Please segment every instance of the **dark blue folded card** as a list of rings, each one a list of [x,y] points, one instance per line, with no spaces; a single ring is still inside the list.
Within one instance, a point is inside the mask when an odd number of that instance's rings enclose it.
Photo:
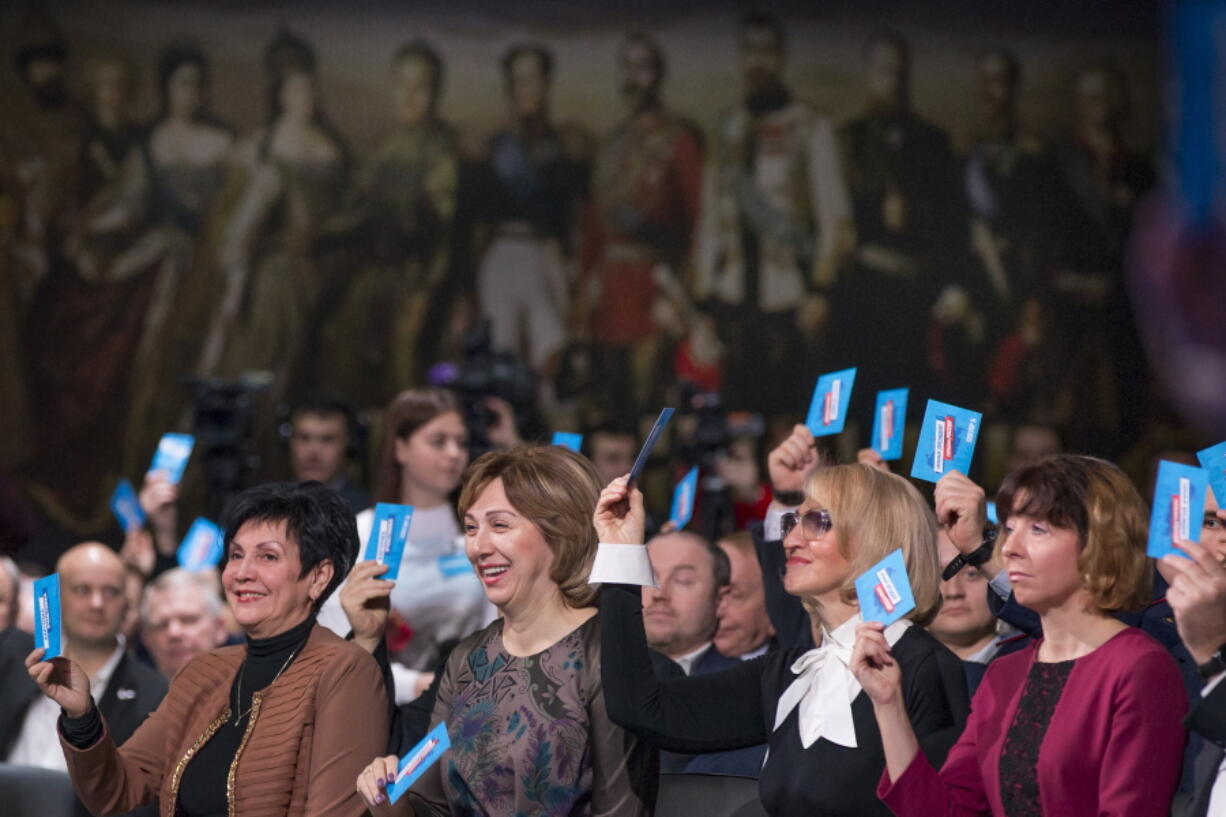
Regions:
[[[162,436],[160,440],[149,470],[153,472],[163,472],[171,483],[178,484],[181,480],[193,449],[195,440],[193,435],[177,433],[167,433]]]
[[[689,523],[692,518],[698,484],[699,469],[695,465],[675,487],[669,520],[673,522],[677,530],[681,530]]]
[[[1180,540],[1199,541],[1203,520],[1209,476],[1207,470],[1168,461],[1160,461],[1152,506],[1147,555],[1156,558],[1171,554],[1187,557],[1186,553],[1176,548],[1174,543]]]
[[[57,572],[35,581],[33,587],[35,633],[35,647],[45,649],[42,660],[49,660],[62,655],[62,634],[60,596],[60,578]]]
[[[367,542],[363,560],[375,560],[387,566],[387,570],[379,576],[386,580],[397,580],[406,543],[407,543],[414,507],[390,503],[377,503],[370,535]]]
[[[584,435],[577,433],[557,431],[553,433],[551,443],[553,445],[565,447],[577,453],[581,452],[581,447]]]
[[[144,525],[146,516],[139,503],[138,496],[131,482],[125,478],[121,478],[117,484],[110,500],[110,506],[125,533],[130,533]]]
[[[888,626],[915,609],[915,601],[907,574],[902,550],[898,549],[888,555],[856,580],[855,586],[863,620],[880,622]]]
[[[849,403],[857,369],[851,368],[846,370],[825,374],[820,376],[814,391],[806,421],[806,425],[815,436],[821,436],[841,433],[845,425]]]
[[[193,523],[184,537],[177,551],[177,560],[180,566],[191,573],[218,566],[224,550],[224,533],[220,527],[206,518],[198,517]]]
[[[424,739],[410,750],[400,761],[394,784],[389,789],[388,798],[390,803],[395,804],[403,795],[451,746],[445,722],[441,722],[430,731]]]
[[[629,476],[629,484],[633,485],[637,480],[646,464],[659,438],[674,412],[675,408],[663,408],[660,414],[644,443],[636,459]]]
[[[1198,452],[1197,456],[1201,465],[1208,473],[1209,484],[1212,490],[1219,508],[1226,508],[1226,442],[1223,442]]]
[[[921,427],[911,473],[912,477],[934,482],[955,469],[965,475],[969,471],[982,419],[981,413],[929,399]]]
[[[900,459],[903,454],[906,412],[909,393],[909,389],[899,389],[880,391],[877,395],[871,446],[883,459],[888,461]]]

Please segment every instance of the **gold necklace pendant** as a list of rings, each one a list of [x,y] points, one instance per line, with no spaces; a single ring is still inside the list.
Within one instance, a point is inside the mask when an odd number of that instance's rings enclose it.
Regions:
[[[254,705],[254,694],[253,697],[253,703],[249,705],[246,711],[241,711],[241,692],[244,674],[247,661],[244,662],[240,669],[236,691],[235,702],[235,714],[233,722],[233,726],[237,726],[243,718],[249,715]],[[270,682],[264,689],[267,689],[273,685],[291,662],[301,648],[300,646],[291,653]]]

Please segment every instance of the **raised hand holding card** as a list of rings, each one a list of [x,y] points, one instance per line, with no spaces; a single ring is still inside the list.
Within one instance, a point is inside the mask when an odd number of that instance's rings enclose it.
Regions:
[[[855,583],[857,596],[863,620],[879,622],[888,626],[915,609],[915,601],[907,574],[902,549],[892,552],[858,578]]]
[[[857,369],[851,368],[841,371],[825,374],[819,378],[812,397],[806,424],[815,437],[842,433],[846,421],[848,409]]]
[[[692,518],[698,484],[699,469],[695,465],[675,487],[669,519],[674,525],[676,530],[681,530],[689,523]]]
[[[59,574],[55,573],[35,581],[33,587],[35,633],[35,647],[45,649],[42,660],[49,660],[62,655],[62,640],[61,607],[60,603],[61,591]]]
[[[911,473],[913,478],[936,482],[944,475],[954,470],[968,474],[982,420],[981,413],[929,399],[921,427]]]
[[[1168,461],[1160,461],[1152,506],[1147,555],[1157,558],[1172,554],[1187,558],[1187,554],[1175,546],[1176,541],[1199,541],[1206,500],[1206,492],[1209,482],[1209,476],[1207,470]]]
[[[649,458],[650,454],[674,412],[675,408],[664,408],[661,412],[645,441],[634,463],[629,476],[629,484],[634,485],[637,481]]]
[[[552,434],[551,444],[557,446],[565,447],[577,453],[581,452],[581,447],[584,435],[577,433],[557,431]]]
[[[388,793],[389,802],[395,804],[404,794],[451,746],[445,722],[441,722],[428,733],[426,737],[409,751],[400,761],[395,781]]]
[[[1226,442],[1223,442],[1198,452],[1197,456],[1202,468],[1206,470],[1208,474],[1209,483],[1219,507],[1226,508]]]
[[[166,433],[160,440],[149,470],[153,472],[158,471],[163,472],[172,484],[178,484],[182,478],[194,446],[195,439],[193,435],[177,433]]]
[[[880,391],[877,395],[871,446],[886,461],[896,460],[902,458],[906,414],[909,392],[908,388]]]
[[[224,550],[224,533],[220,527],[206,518],[198,517],[192,524],[177,550],[177,560],[180,566],[191,573],[218,566]]]
[[[146,516],[139,503],[138,495],[130,481],[122,477],[117,484],[110,500],[110,506],[126,535],[139,528],[146,522]]]
[[[408,537],[414,509],[410,506],[391,503],[377,503],[373,522],[362,560],[376,560],[389,568],[379,577],[387,580],[397,580],[403,554]]]

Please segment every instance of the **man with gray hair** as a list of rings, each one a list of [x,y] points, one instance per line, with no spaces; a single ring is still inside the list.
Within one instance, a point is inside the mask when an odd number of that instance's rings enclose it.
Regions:
[[[21,594],[21,576],[16,564],[8,556],[0,556],[0,632],[16,625],[19,601]]]
[[[142,639],[161,674],[169,680],[195,656],[209,651],[223,644],[227,636],[222,615],[222,601],[210,576],[177,568],[162,574],[146,588],[141,604]]]

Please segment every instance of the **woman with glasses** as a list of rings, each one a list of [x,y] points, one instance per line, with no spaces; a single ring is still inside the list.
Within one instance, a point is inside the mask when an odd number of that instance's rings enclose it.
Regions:
[[[780,649],[719,673],[661,681],[652,672],[644,631],[639,586],[653,582],[643,540],[642,494],[620,477],[601,494],[594,520],[601,543],[591,581],[605,584],[600,601],[603,661],[601,674],[609,715],[614,722],[665,751],[705,753],[767,743],[770,750],[759,780],[761,802],[774,817],[833,815],[889,815],[874,789],[886,762],[871,703],[850,669],[856,627],[861,621],[853,581],[893,550],[901,548],[916,601],[915,611],[886,629],[885,636],[905,670],[904,700],[926,756],[939,765],[961,730],[969,707],[961,662],[923,629],[940,606],[935,517],[916,489],[904,479],[862,464],[820,468],[804,478],[802,504],[784,518],[785,589],[803,601],[820,641],[815,649]],[[811,465],[803,455],[792,464],[798,470]],[[802,438],[800,427],[784,446]]]

